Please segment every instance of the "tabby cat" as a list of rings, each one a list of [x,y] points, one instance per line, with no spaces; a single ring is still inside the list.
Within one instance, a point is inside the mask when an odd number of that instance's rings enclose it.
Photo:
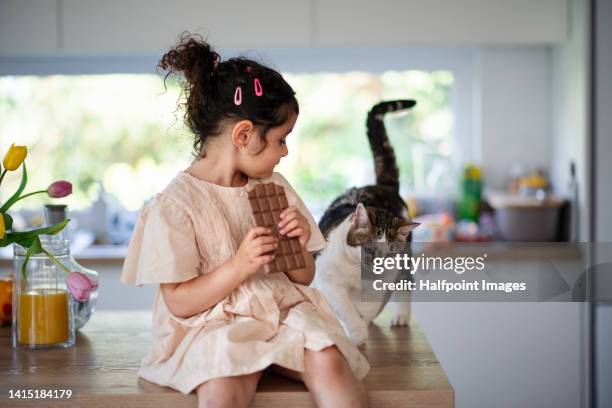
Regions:
[[[312,286],[317,288],[322,292],[341,323],[346,333],[357,346],[364,343],[367,337],[369,323],[379,314],[391,296],[388,291],[381,302],[361,302],[361,246],[370,242],[409,242],[411,238],[411,231],[419,224],[411,222],[407,206],[399,194],[399,173],[393,149],[388,139],[383,119],[385,113],[412,108],[417,103],[413,100],[382,101],[372,108],[367,117],[367,133],[375,164],[376,184],[362,187],[353,187],[333,201],[320,220],[319,226],[327,241],[326,248],[316,255],[316,273]],[[396,312],[391,322],[392,325],[407,325],[410,318],[410,302],[395,302]]]

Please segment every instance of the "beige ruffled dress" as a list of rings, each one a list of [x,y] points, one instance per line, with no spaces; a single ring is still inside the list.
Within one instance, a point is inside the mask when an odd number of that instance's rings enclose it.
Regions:
[[[317,351],[335,344],[345,357],[356,376],[361,380],[369,372],[369,365],[359,350],[352,345],[327,303],[318,290],[291,281],[285,273],[270,273],[259,272],[249,278],[215,306],[189,318],[179,318],[169,313],[158,286],[153,312],[153,347],[142,361],[138,375],[151,382],[176,389],[186,395],[209,379],[253,373],[274,364],[300,372],[304,372],[304,348]],[[132,237],[122,272],[121,282],[139,285],[186,281],[211,271],[232,257],[250,228],[254,225],[247,193],[256,183],[274,182],[285,187],[289,205],[295,205],[309,221],[312,233],[306,247],[311,253],[325,247],[324,237],[303,202],[282,175],[275,173],[268,179],[250,179],[244,187],[225,187],[198,179],[181,171],[141,212]]]

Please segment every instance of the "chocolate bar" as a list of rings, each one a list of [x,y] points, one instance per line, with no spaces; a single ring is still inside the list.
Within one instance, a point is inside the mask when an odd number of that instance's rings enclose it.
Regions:
[[[269,263],[263,266],[266,273],[277,272],[282,272],[290,270],[304,268],[305,264],[300,243],[297,237],[290,238],[285,235],[280,234],[278,226],[280,219],[280,213],[288,207],[288,203],[284,188],[274,183],[257,184],[248,194],[249,199],[254,219],[257,226],[264,226],[270,228],[278,240],[278,246],[275,252],[275,258]]]

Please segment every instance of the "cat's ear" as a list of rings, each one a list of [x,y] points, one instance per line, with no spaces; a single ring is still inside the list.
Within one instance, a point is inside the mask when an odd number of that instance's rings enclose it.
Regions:
[[[352,225],[356,228],[370,228],[370,221],[368,217],[367,211],[362,203],[358,203],[357,207],[353,215]]]
[[[401,241],[405,241],[409,238],[408,237],[412,230],[414,230],[420,223],[409,222],[405,222],[402,226],[397,229],[397,235],[396,233],[397,238]]]

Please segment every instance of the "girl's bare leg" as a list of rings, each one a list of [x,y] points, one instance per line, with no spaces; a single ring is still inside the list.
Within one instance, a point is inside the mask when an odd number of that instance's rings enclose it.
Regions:
[[[305,350],[305,372],[301,373],[278,366],[273,366],[274,372],[292,379],[303,381],[308,389],[312,394],[318,407],[322,408],[329,407],[337,408],[344,407],[369,407],[369,401],[364,385],[355,377],[346,360],[335,345],[319,351]]]
[[[210,380],[204,383],[197,388],[198,404],[198,408],[229,407],[227,408],[242,407],[248,407],[255,394],[256,388],[263,372],[261,371],[247,375],[218,378]]]

